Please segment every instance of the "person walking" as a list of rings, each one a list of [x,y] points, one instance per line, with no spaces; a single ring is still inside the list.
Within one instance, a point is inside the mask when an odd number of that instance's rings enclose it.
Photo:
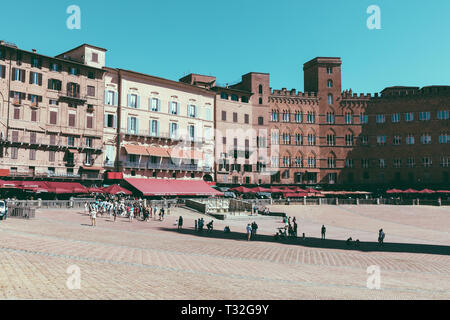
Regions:
[[[131,206],[129,216],[129,220],[131,224],[134,216],[134,208],[135,207]]]
[[[195,232],[199,231],[198,230],[198,222],[196,218],[195,223]]]
[[[247,229],[247,240],[250,241],[252,232],[252,228],[250,222],[247,226],[246,231]]]
[[[293,228],[293,234],[296,238],[297,236],[297,229],[298,227],[296,221],[295,223],[295,219],[294,217]]]
[[[97,212],[95,206],[93,209],[92,207],[91,216],[91,226],[95,227],[96,225],[96,218]]]
[[[181,230],[182,228],[183,222],[183,218],[181,215],[178,220],[178,230]]]
[[[325,240],[326,231],[326,227],[323,225],[322,224],[321,233],[321,240]]]
[[[382,228],[381,230],[380,228],[379,232],[379,236],[378,241],[380,246],[382,246],[384,242],[385,234]]]

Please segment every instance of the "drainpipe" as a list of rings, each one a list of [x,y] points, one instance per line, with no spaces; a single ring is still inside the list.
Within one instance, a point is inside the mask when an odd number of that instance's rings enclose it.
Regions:
[[[10,91],[11,85],[12,69],[12,65],[11,50],[8,49],[9,55],[9,66],[8,85],[8,93],[7,91],[8,99],[7,117],[6,132],[6,138],[5,136],[7,143],[9,140],[9,129],[10,109],[10,102],[11,96]],[[8,147],[6,147],[5,154],[6,155],[8,155]]]
[[[119,172],[120,168],[120,159],[121,137],[121,114],[122,88],[122,84],[121,73],[120,69],[116,69],[118,73],[118,96],[117,117],[117,128],[116,155],[116,159],[115,164],[116,172]]]

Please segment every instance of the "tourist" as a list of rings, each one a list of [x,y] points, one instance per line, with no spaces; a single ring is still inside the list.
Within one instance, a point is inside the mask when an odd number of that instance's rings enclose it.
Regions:
[[[297,222],[296,224],[295,219],[294,217],[293,228],[293,234],[296,238],[297,236]]]
[[[211,233],[213,229],[213,220],[211,220],[210,223],[207,224],[208,233],[209,231]]]
[[[195,232],[199,231],[198,230],[198,223],[196,219],[195,221]]]
[[[248,224],[246,229],[247,231],[247,240],[250,241],[251,237],[252,229],[251,224]]]
[[[350,238],[352,237],[348,238],[346,242],[347,246],[351,246],[352,242],[352,238]]]
[[[131,206],[129,212],[129,220],[131,224],[134,216],[134,208],[135,207]]]
[[[183,222],[183,218],[181,215],[178,220],[178,230],[181,230],[182,228]]]
[[[379,231],[379,235],[378,240],[380,246],[382,246],[384,242],[385,234],[383,230],[384,229],[380,229]]]
[[[170,215],[171,204],[169,201],[167,208],[167,214]]]
[[[95,227],[96,225],[96,218],[97,212],[95,206],[93,209],[92,207],[91,214],[91,226]]]
[[[323,225],[322,224],[321,233],[321,240],[325,240],[326,231],[326,227]]]
[[[257,221],[254,221],[251,226],[252,226],[252,236],[256,236],[257,232],[258,226],[256,222]]]
[[[230,227],[229,226],[225,226],[224,231],[224,233],[230,233]]]

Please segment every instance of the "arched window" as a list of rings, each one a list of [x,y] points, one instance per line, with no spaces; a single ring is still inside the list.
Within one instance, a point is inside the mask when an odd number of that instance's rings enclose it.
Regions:
[[[333,86],[333,81],[332,80],[328,80],[327,82],[327,86],[328,88],[332,88]]]
[[[334,95],[330,94],[328,96],[328,104],[331,105],[333,104],[333,96]]]
[[[263,103],[263,99],[261,98],[259,98],[259,104],[262,105]]]
[[[259,94],[263,94],[263,87],[260,83],[258,90]]]

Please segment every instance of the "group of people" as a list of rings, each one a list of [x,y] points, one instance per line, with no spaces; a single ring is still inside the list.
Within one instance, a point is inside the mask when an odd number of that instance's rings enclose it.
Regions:
[[[247,239],[249,242],[252,238],[256,238],[258,226],[255,220],[253,223],[249,223],[246,228],[247,232]]]
[[[198,232],[203,232],[204,226],[205,226],[205,222],[203,218],[198,218],[200,219],[195,220],[195,231]],[[213,231],[213,220],[212,220],[206,225],[208,233]]]
[[[107,214],[115,220],[116,222],[117,216],[128,217],[131,223],[135,217],[140,219],[142,221],[149,221],[153,217],[155,221],[157,218],[162,222],[166,213],[170,215],[171,204],[167,203],[167,209],[162,205],[159,209],[157,205],[152,206],[151,204],[145,205],[142,200],[120,199],[108,199],[102,200],[98,199],[94,202],[91,203],[85,202],[85,210],[89,213],[91,220],[91,225],[95,227],[97,214],[103,216],[103,214]]]
[[[294,218],[284,216],[283,218],[283,222],[285,225],[284,227],[278,228],[280,230],[276,233],[275,238],[277,239],[289,237],[297,237],[298,227],[297,220],[296,222],[296,217],[292,217]]]

